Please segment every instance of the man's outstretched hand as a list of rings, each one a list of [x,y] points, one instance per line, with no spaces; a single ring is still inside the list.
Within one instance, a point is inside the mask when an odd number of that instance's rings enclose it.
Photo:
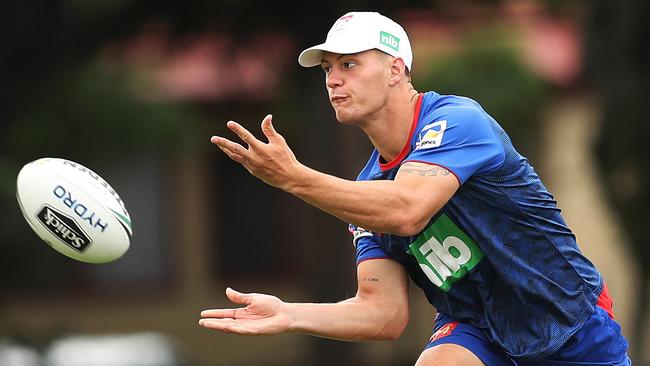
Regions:
[[[203,327],[230,333],[246,335],[267,335],[283,333],[289,330],[290,318],[284,313],[285,303],[278,298],[270,295],[253,293],[247,294],[238,292],[230,288],[226,288],[226,296],[234,303],[246,305],[246,307],[230,309],[211,309],[202,311],[199,323]]]
[[[246,147],[223,137],[217,136],[211,136],[211,142],[216,145],[231,159],[241,164],[253,175],[270,185],[286,190],[294,185],[304,167],[300,164],[282,136],[274,128],[272,124],[272,115],[268,114],[262,121],[261,128],[268,141],[267,143],[259,140],[241,125],[233,121],[227,122],[227,127],[235,133],[245,143]]]

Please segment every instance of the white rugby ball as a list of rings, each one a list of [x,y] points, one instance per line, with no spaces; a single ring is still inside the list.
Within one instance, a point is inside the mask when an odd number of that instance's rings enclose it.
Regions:
[[[20,171],[17,178],[17,199],[24,217],[38,236],[55,250],[73,259],[89,263],[104,263],[113,261],[121,257],[129,249],[132,232],[131,220],[123,202],[113,188],[96,173],[81,164],[61,158],[41,158],[25,165]]]

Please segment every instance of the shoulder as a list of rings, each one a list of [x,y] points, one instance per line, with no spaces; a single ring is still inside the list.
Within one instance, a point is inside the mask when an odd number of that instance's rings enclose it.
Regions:
[[[462,143],[477,140],[483,141],[497,139],[492,126],[491,118],[476,101],[469,98],[450,95],[430,95],[426,94],[416,130],[415,148],[440,146],[444,142]]]
[[[454,172],[462,183],[474,174],[481,174],[495,170],[502,164],[505,158],[505,149],[502,141],[497,132],[498,128],[497,124],[483,109],[477,102],[465,97],[432,95],[424,100],[429,99],[420,114],[417,128],[411,143],[413,150],[406,160],[427,162],[441,165]]]
[[[482,124],[488,126],[490,118],[478,102],[470,98],[453,95],[446,95],[432,94],[426,93],[420,117],[423,127],[436,120],[446,120],[448,125],[460,125],[469,126]]]

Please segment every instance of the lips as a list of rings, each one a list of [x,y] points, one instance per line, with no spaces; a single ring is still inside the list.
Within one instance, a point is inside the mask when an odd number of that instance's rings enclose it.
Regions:
[[[334,104],[339,104],[348,100],[348,97],[344,95],[340,95],[336,94],[338,95],[332,95],[330,98],[331,103]]]

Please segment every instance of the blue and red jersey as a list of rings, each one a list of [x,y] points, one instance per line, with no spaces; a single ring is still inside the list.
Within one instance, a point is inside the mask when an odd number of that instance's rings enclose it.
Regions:
[[[479,104],[468,98],[428,92],[420,95],[407,144],[393,161],[385,162],[376,149],[356,180],[392,180],[403,162],[419,162],[443,167],[458,179],[460,187],[448,203],[432,217],[425,229],[416,235],[408,237],[371,232],[350,224],[357,252],[357,262],[378,258],[389,258],[401,263],[437,311],[481,329],[488,339],[514,358],[525,360],[542,359],[557,351],[584,323],[594,311],[602,292],[601,305],[611,312],[611,304],[607,306],[601,276],[595,267],[579,250],[575,237],[564,221],[553,197],[548,191],[527,159],[518,153],[502,128]]]

